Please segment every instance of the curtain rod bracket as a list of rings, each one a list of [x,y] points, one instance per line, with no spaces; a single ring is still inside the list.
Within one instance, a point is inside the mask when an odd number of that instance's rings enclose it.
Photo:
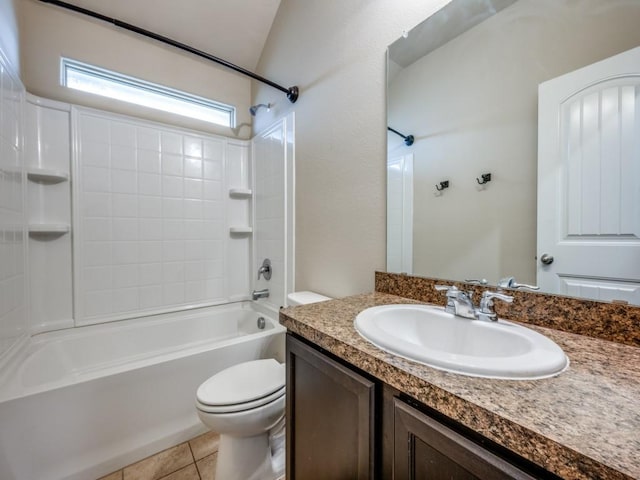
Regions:
[[[404,139],[404,142],[406,146],[411,146],[414,142],[415,139],[413,135],[410,135],[406,136],[401,133],[398,131],[390,127],[387,127],[389,132],[390,131],[398,135]]]
[[[296,86],[286,88],[248,70],[225,60],[177,41],[150,31],[105,15],[59,0],[40,0],[41,2],[50,4],[76,12],[114,25],[115,26],[175,47],[219,64],[267,85],[284,92],[291,103],[295,103],[299,95],[299,88]]]
[[[299,94],[299,89],[297,86],[293,86],[288,89],[288,91],[286,95],[288,99],[289,99],[291,103],[295,103],[297,101]]]

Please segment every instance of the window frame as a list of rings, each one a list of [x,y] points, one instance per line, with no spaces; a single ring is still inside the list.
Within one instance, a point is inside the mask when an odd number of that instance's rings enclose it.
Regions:
[[[92,94],[169,113],[203,121],[211,124],[235,128],[236,124],[236,107],[168,87],[99,67],[61,56],[60,69],[60,82],[62,86]],[[77,72],[108,83],[123,86],[129,89],[135,89],[145,93],[155,95],[169,100],[182,102],[183,105],[209,109],[216,113],[228,116],[228,123],[221,123],[213,120],[178,112],[159,106],[153,106],[103,94],[75,87],[69,85],[69,72]]]

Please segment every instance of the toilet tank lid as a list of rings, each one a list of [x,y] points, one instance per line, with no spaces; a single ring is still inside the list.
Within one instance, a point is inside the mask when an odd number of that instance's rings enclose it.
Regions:
[[[242,363],[232,366],[212,376],[198,387],[196,395],[197,400],[203,404],[215,406],[232,405],[253,401],[271,394],[285,386],[285,366],[274,359],[262,359]]]
[[[332,298],[314,292],[308,291],[300,291],[291,293],[287,296],[289,305],[301,305],[314,303],[329,300]]]

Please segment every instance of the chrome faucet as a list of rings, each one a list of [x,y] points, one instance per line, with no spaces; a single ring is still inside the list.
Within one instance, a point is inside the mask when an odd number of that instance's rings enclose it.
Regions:
[[[497,321],[497,315],[492,308],[494,304],[493,300],[496,299],[509,303],[513,302],[513,297],[498,292],[484,291],[479,306],[475,307],[472,300],[472,292],[465,292],[454,286],[436,285],[435,288],[440,291],[446,291],[447,303],[445,307],[445,311],[464,318],[493,321]]]
[[[447,303],[444,311],[466,318],[476,318],[475,311],[472,300],[472,292],[465,292],[459,289],[455,286],[436,285],[434,289],[441,291],[446,291]]]
[[[253,300],[257,300],[260,298],[268,298],[269,296],[269,290],[270,289],[267,288],[260,290],[253,290],[252,294],[252,298]]]

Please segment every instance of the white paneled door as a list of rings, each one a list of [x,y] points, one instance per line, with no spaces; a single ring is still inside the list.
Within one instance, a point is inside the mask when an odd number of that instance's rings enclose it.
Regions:
[[[541,84],[539,90],[538,211],[537,282],[544,291],[603,300],[623,300],[640,305],[640,48],[636,48]]]

